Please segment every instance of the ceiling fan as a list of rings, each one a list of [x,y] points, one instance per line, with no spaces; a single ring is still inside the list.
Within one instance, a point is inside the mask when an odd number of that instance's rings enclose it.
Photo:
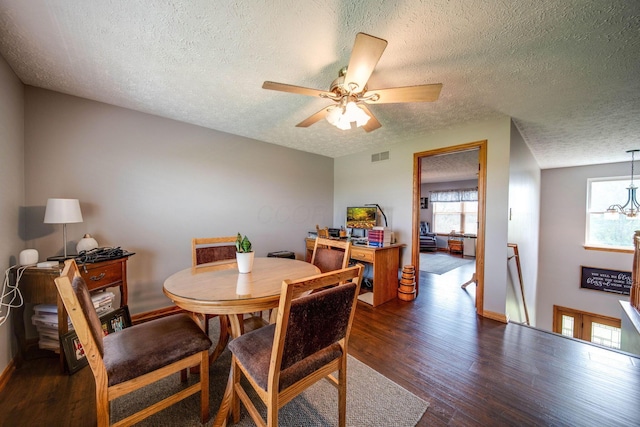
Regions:
[[[365,104],[401,103],[416,102],[432,102],[437,100],[443,84],[431,84],[371,90],[367,87],[367,82],[387,45],[387,41],[364,33],[357,33],[349,64],[340,70],[338,78],[333,81],[328,91],[268,81],[264,82],[262,88],[310,96],[316,96],[333,100],[337,104],[329,105],[296,125],[298,127],[307,127],[325,118],[333,125],[343,130],[351,129],[354,123],[356,127],[363,127],[365,131],[370,132],[381,127],[380,123]]]

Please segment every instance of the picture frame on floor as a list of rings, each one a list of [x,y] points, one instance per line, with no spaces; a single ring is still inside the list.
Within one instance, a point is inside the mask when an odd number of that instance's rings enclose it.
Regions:
[[[71,330],[60,337],[60,344],[64,352],[67,366],[69,374],[73,374],[88,364],[84,351],[75,331]],[[130,314],[127,306],[123,306],[100,316],[103,334],[104,336],[127,328],[132,325]]]

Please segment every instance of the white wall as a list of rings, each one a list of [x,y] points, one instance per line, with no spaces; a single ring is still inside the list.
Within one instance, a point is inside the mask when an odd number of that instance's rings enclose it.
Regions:
[[[509,207],[511,215],[508,224],[508,235],[509,243],[517,244],[520,262],[524,293],[527,309],[526,314],[518,277],[516,259],[512,257],[509,263],[509,270],[507,292],[507,313],[512,321],[525,322],[528,312],[530,325],[536,326],[536,296],[537,292],[540,212],[540,169],[536,161],[515,125],[511,123],[511,135],[509,193]],[[513,249],[509,251],[509,256],[514,255]]]
[[[626,271],[632,271],[633,254],[593,250],[587,250],[583,247],[585,239],[587,178],[626,176],[629,174],[629,163],[615,163],[611,164],[542,170],[541,177],[540,252],[539,257],[536,327],[552,331],[553,304],[617,318],[621,316],[620,300],[628,301],[628,296],[624,296],[580,288],[581,265],[587,266]]]
[[[62,230],[60,225],[42,224],[44,207],[49,197],[79,198],[85,222],[67,226],[71,250],[84,233],[92,233],[101,246],[118,246],[136,253],[128,263],[129,301],[131,312],[136,313],[171,305],[162,292],[163,281],[171,274],[191,265],[191,238],[198,237],[245,234],[251,239],[257,256],[265,256],[271,251],[292,250],[302,259],[304,252],[304,238],[317,224],[330,223],[333,213],[333,159],[286,148],[80,98],[26,86],[26,197],[30,244],[39,250],[41,259],[62,252]]]
[[[409,245],[403,252],[403,265],[411,263],[411,240],[418,236],[411,236],[412,223],[413,159],[414,153],[488,139],[487,160],[486,229],[485,256],[485,281],[484,310],[504,314],[506,301],[507,217],[509,166],[510,118],[504,118],[466,125],[443,131],[434,132],[421,138],[393,145],[335,159],[334,224],[345,224],[345,206],[367,203],[377,203],[384,209],[389,221],[389,226],[395,233],[398,241]],[[390,157],[388,161],[371,162],[371,154],[388,150]],[[383,126],[377,133],[386,131]]]
[[[21,208],[24,204],[24,92],[22,84],[2,57],[0,56],[0,121],[0,243],[0,264],[3,274],[3,281],[5,270],[17,263],[19,252],[25,247],[19,236],[25,231],[23,225],[19,220]],[[16,348],[14,344],[13,324],[9,318],[0,328],[0,374],[5,370],[12,358]],[[4,307],[0,312],[0,316],[6,316],[8,311]]]

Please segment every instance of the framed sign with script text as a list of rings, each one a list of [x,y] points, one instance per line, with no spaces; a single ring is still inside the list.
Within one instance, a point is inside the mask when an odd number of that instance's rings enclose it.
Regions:
[[[632,276],[631,272],[613,270],[582,266],[581,281],[581,288],[596,290],[625,295],[630,295],[630,292],[632,284]]]

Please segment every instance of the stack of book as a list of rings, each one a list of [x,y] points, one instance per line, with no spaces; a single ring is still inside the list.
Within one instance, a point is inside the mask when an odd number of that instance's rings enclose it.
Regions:
[[[39,339],[38,344],[40,348],[59,352],[59,337],[57,305],[53,304],[39,304],[34,307],[34,313],[32,316],[32,324],[37,328]],[[116,295],[111,292],[99,292],[92,295],[92,301],[98,315],[101,316],[106,313],[113,310],[113,301]],[[67,318],[68,325],[67,326],[69,330],[74,329],[68,317]]]
[[[391,242],[391,231],[386,227],[380,227],[376,226],[368,232],[368,238],[369,246],[377,247],[381,247],[388,246]]]

